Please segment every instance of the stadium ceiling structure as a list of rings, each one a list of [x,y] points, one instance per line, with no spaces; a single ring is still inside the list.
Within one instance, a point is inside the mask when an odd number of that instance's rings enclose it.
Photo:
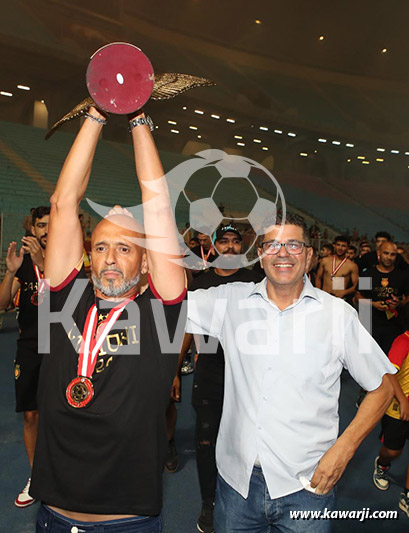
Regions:
[[[151,60],[157,72],[181,72],[212,78],[217,87],[194,90],[171,102],[152,103],[149,110],[160,127],[160,134],[170,139],[183,129],[200,142],[205,141],[199,120],[220,121],[212,133],[240,141],[241,131],[264,126],[271,131],[298,131],[320,138],[341,139],[342,143],[370,142],[409,149],[409,80],[407,27],[409,4],[404,0],[396,0],[392,4],[375,0],[332,2],[321,0],[310,2],[295,0],[285,2],[274,0],[254,1],[178,0],[174,2],[139,0],[17,0],[12,2],[1,0],[0,37],[2,52],[0,58],[1,78],[0,89],[22,99],[23,93],[15,88],[19,84],[30,87],[32,97],[46,101],[52,123],[87,95],[85,85],[85,71],[91,54],[106,43],[117,41],[128,41],[142,48]],[[12,98],[0,95],[0,119],[7,114]]]

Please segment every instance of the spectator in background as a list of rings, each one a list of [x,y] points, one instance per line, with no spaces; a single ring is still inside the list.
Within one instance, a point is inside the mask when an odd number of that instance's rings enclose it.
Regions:
[[[381,246],[385,242],[392,242],[392,237],[388,232],[382,231],[378,231],[375,236],[376,250],[372,252],[366,254],[357,262],[360,274],[361,275],[370,269],[378,264],[378,252]],[[409,266],[402,257],[399,255],[396,257],[395,268],[399,270],[407,270]]]
[[[398,373],[389,377],[394,389],[394,397],[382,420],[382,430],[380,436],[382,443],[378,456],[375,460],[375,466],[373,480],[376,487],[383,491],[388,490],[390,483],[388,472],[392,462],[400,456],[407,440],[409,439],[409,325],[409,304],[403,308],[403,313],[405,332],[396,338],[393,343],[388,355],[389,359],[398,369]],[[408,465],[403,490],[399,498],[399,507],[409,518],[409,467]]]
[[[200,245],[200,243],[197,237],[192,237],[187,244],[190,249],[201,246]]]
[[[349,240],[347,236],[337,236],[334,243],[335,253],[333,256],[327,256],[321,260],[316,277],[316,286],[333,295],[343,299],[347,299],[350,304],[358,283],[358,267],[353,261],[349,260],[346,254],[349,244]]]
[[[397,246],[397,250],[398,254],[402,257],[407,264],[409,264],[409,253],[406,247],[402,244],[398,244]]]
[[[321,259],[326,257],[332,255],[334,252],[332,244],[326,243],[321,247],[320,256]]]
[[[25,236],[32,236],[32,219],[35,208],[31,208],[30,210],[30,214],[26,216],[23,222],[23,228],[25,231]]]
[[[202,500],[202,510],[197,525],[198,530],[204,533],[210,533],[214,531],[213,522],[213,510],[215,499],[217,473],[215,455],[216,440],[219,428],[223,404],[225,362],[223,348],[214,338],[215,344],[213,353],[208,353],[209,349],[198,346],[199,355],[197,360],[193,386],[192,403],[196,412],[196,457],[199,481]],[[236,226],[229,224],[219,227],[216,233],[214,245],[219,255],[226,259],[223,267],[211,268],[196,278],[190,287],[191,291],[206,289],[236,282],[257,282],[264,278],[264,272],[260,273],[244,268],[238,268],[234,262],[235,256],[242,253],[242,235]],[[172,395],[175,401],[180,401],[180,369],[189,348],[193,340],[192,334],[186,332],[179,360],[179,371],[175,378],[172,390]]]
[[[211,263],[217,258],[217,254],[214,249],[210,236],[204,233],[198,232],[197,238],[199,242],[199,246],[191,248],[192,253],[198,256],[197,267],[193,271],[193,275],[197,275],[202,271],[207,269],[207,263]]]
[[[371,322],[372,328],[371,333],[384,352],[388,353],[395,338],[402,332],[402,328],[399,318],[399,311],[409,295],[409,277],[408,273],[396,268],[395,264],[398,256],[396,244],[385,240],[381,245],[378,251],[378,255],[379,263],[365,272],[365,276],[371,279],[371,289],[358,291],[357,296],[359,300],[367,302],[372,308]]]
[[[319,257],[317,249],[315,246],[311,246],[313,253],[309,270],[307,274],[308,277],[312,284],[313,285],[315,286],[316,276],[317,271],[319,267]]]
[[[370,245],[368,241],[362,241],[359,246],[359,259],[364,255],[372,251],[371,245]]]
[[[13,241],[9,246],[6,259],[6,274],[0,286],[0,309],[6,309],[13,299],[19,288],[21,288],[18,319],[19,327],[19,336],[15,364],[15,378],[16,412],[24,412],[24,443],[31,470],[33,464],[34,452],[37,438],[38,424],[37,390],[43,355],[38,353],[38,323],[39,283],[44,271],[44,258],[47,241],[50,206],[41,206],[32,209],[31,228],[31,234],[22,238],[22,248],[17,254],[17,244]],[[32,504],[36,500],[29,494],[31,478],[29,478],[28,483],[15,500],[15,505],[20,508],[26,507]]]
[[[357,255],[357,248],[353,245],[349,245],[349,246],[346,253],[346,257],[350,260],[354,262],[355,262]]]

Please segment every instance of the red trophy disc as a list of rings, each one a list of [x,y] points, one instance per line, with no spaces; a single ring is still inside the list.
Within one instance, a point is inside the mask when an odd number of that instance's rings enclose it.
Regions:
[[[150,97],[154,87],[155,78],[153,68],[149,60],[141,50],[132,44],[119,42],[106,45],[95,52],[92,57],[88,66],[86,76],[87,87],[90,95],[101,110],[115,114],[130,114],[143,107]]]

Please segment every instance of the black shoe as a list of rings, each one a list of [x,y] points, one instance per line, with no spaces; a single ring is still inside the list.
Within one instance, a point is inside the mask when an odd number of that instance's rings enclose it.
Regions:
[[[214,503],[209,503],[203,502],[201,514],[198,520],[197,525],[197,529],[202,533],[214,533],[213,521]]]
[[[169,441],[167,456],[165,466],[166,471],[170,473],[174,473],[177,471],[178,465],[178,456],[174,440],[173,438],[171,441]]]

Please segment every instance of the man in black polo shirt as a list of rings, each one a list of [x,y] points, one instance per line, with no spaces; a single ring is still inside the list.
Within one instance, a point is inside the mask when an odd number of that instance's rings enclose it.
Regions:
[[[50,285],[50,306],[56,322],[51,324],[50,354],[44,356],[39,385],[39,427],[32,479],[32,495],[43,502],[37,519],[37,532],[81,531],[94,525],[105,532],[161,532],[162,474],[166,451],[165,413],[180,346],[173,344],[182,301],[186,292],[183,266],[171,260],[179,258],[178,238],[163,171],[146,117],[140,112],[130,120],[136,167],[144,208],[144,231],[147,241],[146,254],[141,246],[142,229],[127,211],[117,206],[95,227],[91,243],[92,283],[88,283],[82,262],[82,234],[78,216],[79,203],[86,190],[97,143],[105,118],[96,108],[91,107],[65,162],[52,198],[45,273]],[[138,282],[140,275],[149,271],[149,287],[140,295]],[[157,245],[158,235],[162,236],[160,253]],[[185,319],[180,317],[182,332]]]
[[[10,243],[6,259],[6,274],[0,286],[0,310],[6,309],[13,300],[20,288],[18,322],[20,331],[18,340],[14,374],[15,378],[16,412],[24,412],[24,442],[30,466],[32,469],[38,424],[38,415],[36,394],[42,357],[38,352],[38,284],[44,270],[44,254],[46,246],[50,208],[46,205],[32,209],[31,228],[31,235],[27,235],[22,238],[22,249],[18,254],[16,241]],[[15,505],[20,508],[26,507],[32,504],[36,500],[29,494],[31,478],[15,500]]]
[[[385,353],[388,353],[395,338],[403,332],[403,326],[399,318],[399,311],[402,305],[406,302],[409,295],[409,274],[405,271],[400,270],[395,267],[397,255],[397,245],[389,241],[384,241],[378,249],[378,260],[379,264],[371,268],[365,272],[365,277],[370,279],[372,289],[364,290],[361,289],[358,293],[358,298],[365,303],[365,298],[372,307],[372,335]]]
[[[224,391],[224,354],[221,346],[216,339],[208,338],[207,342],[213,342],[215,350],[211,353],[202,347],[204,352],[198,357],[194,378],[192,400],[196,413],[196,457],[202,501],[202,510],[197,525],[198,530],[204,533],[210,533],[214,532],[213,523],[213,513],[217,476],[215,453],[216,442],[222,411]],[[190,290],[205,289],[228,283],[239,282],[261,281],[265,274],[243,268],[238,268],[235,260],[238,254],[242,254],[242,237],[238,229],[231,224],[220,226],[216,232],[214,246],[218,257],[225,258],[223,268],[213,268],[197,277],[193,280]],[[180,379],[177,375],[175,379],[176,385],[172,388],[176,400],[180,395]],[[183,347],[188,349],[193,339],[193,335],[186,332]],[[185,356],[183,348],[179,360],[179,368]],[[202,349],[198,346],[199,354]]]

